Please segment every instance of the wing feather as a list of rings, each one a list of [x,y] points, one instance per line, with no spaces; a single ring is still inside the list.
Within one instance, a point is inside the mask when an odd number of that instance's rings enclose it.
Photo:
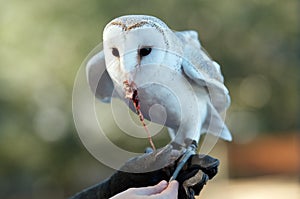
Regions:
[[[230,105],[230,98],[228,90],[224,85],[224,81],[219,64],[211,59],[209,55],[208,55],[198,39],[198,34],[194,31],[185,31],[181,32],[174,32],[177,36],[182,42],[184,46],[184,59],[182,63],[182,68],[184,73],[192,80],[198,85],[207,88],[207,92],[210,97],[211,102],[208,102],[208,109],[209,115],[205,121],[202,130],[212,134],[220,137],[226,140],[231,141],[232,137],[221,116]]]
[[[86,66],[86,71],[88,82],[92,91],[98,99],[99,99],[103,102],[110,102],[114,88],[113,82],[112,81],[106,69],[105,60],[103,51],[101,51],[93,56],[88,62]]]
[[[182,32],[177,32],[175,33],[183,43],[184,47],[184,59],[182,63],[183,72],[192,80],[200,86],[207,87],[213,105],[217,110],[219,112],[223,112],[230,104],[230,98],[228,90],[224,85],[224,81],[219,64],[211,59],[204,49],[203,49],[199,40],[197,32],[193,31],[184,31]]]

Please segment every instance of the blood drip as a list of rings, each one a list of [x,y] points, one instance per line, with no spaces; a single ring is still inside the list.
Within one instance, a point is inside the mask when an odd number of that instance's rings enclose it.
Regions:
[[[127,80],[123,82],[125,91],[125,98],[129,98],[132,101],[135,108],[136,112],[137,113],[142,124],[146,132],[151,146],[153,150],[156,150],[155,146],[152,139],[148,129],[144,121],[144,117],[140,109],[140,105],[138,96],[138,92],[136,88],[134,88],[133,83],[134,85],[133,81],[130,85]]]

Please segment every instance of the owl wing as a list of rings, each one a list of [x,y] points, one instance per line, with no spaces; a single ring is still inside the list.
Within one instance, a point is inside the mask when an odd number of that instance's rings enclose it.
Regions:
[[[204,48],[201,47],[201,43],[198,39],[198,34],[194,31],[183,31],[181,32],[175,32],[176,36],[182,41],[183,45],[183,57],[182,68],[184,73],[199,86],[205,87],[210,98],[209,107],[209,119],[205,121],[203,125],[203,129],[211,133],[215,134],[218,129],[223,129],[220,136],[226,140],[232,140],[231,135],[223,121],[220,115],[229,107],[230,103],[230,98],[228,90],[224,85],[224,81],[219,64],[212,60],[206,52]]]
[[[98,99],[99,99],[103,102],[110,102],[113,93],[114,87],[112,80],[109,75],[106,69],[105,59],[103,51],[100,51],[91,58],[87,63],[86,68],[86,72],[89,85],[92,91]]]

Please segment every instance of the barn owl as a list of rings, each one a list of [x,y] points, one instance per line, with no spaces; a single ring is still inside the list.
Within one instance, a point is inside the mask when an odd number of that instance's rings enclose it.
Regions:
[[[229,93],[223,82],[223,78],[219,64],[212,60],[201,46],[197,32],[193,31],[172,31],[166,24],[156,17],[141,15],[130,15],[119,17],[108,23],[104,29],[103,34],[103,50],[94,56],[88,61],[86,71],[89,84],[96,97],[105,102],[110,102],[112,97],[117,97],[125,101],[131,109],[135,109],[125,96],[124,86],[123,82],[128,82],[137,89],[139,97],[141,111],[145,118],[154,122],[167,126],[173,142],[178,146],[187,147],[187,140],[193,140],[198,144],[201,133],[210,133],[225,140],[230,141],[232,137],[221,116],[230,105],[230,98]],[[163,107],[166,114],[166,119],[160,118],[163,114],[159,113],[150,115],[149,111],[154,104],[159,104]]]

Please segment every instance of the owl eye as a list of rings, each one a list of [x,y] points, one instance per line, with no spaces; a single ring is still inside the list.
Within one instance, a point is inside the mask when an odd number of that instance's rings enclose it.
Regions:
[[[152,50],[153,49],[148,47],[146,48],[141,48],[139,51],[139,53],[140,57],[144,57],[150,54]]]
[[[115,57],[119,57],[119,55],[120,57],[119,52],[117,48],[112,48],[112,53]]]

